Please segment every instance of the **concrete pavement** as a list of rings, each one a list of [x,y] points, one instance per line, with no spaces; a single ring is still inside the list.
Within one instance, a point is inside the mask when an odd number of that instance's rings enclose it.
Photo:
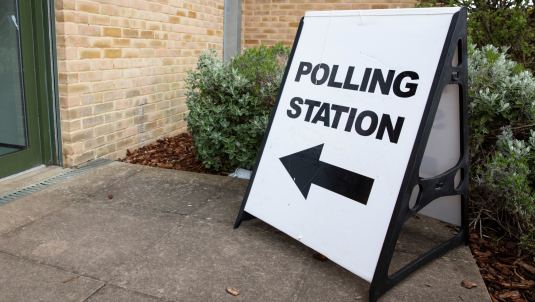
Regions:
[[[245,221],[239,229],[232,228],[247,186],[248,180],[154,168],[115,162],[0,207],[0,301],[367,301],[370,284],[330,261],[322,262],[312,258],[314,251],[260,220]],[[379,301],[491,301],[468,247],[460,246],[416,272],[382,297]],[[398,243],[391,270],[398,269],[453,234],[442,222],[424,217],[407,221]],[[477,288],[467,289],[460,286],[462,279],[478,284]],[[230,285],[242,292],[236,297],[224,291]]]

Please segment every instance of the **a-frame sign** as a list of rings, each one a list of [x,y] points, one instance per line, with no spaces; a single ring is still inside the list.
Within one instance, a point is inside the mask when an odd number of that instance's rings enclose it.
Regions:
[[[259,218],[291,236],[371,283],[370,301],[374,301],[400,281],[439,255],[468,240],[468,137],[466,8],[421,8],[387,10],[308,12],[301,21],[281,86],[235,227],[245,220]],[[405,222],[436,198],[460,195],[459,213],[461,228],[457,235],[428,252],[389,277],[388,270],[400,231]],[[420,168],[442,95],[447,85],[458,85],[458,133],[450,133],[459,140],[459,160],[449,170],[431,178],[419,177]],[[411,193],[417,185],[420,191],[414,205],[410,206]],[[461,178],[457,185],[454,177],[459,173]],[[457,63],[451,64],[456,55]]]

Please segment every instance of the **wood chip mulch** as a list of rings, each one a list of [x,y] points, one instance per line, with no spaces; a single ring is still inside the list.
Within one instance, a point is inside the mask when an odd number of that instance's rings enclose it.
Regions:
[[[532,255],[523,255],[515,242],[497,240],[501,237],[491,233],[487,234],[483,233],[483,239],[476,233],[471,233],[470,238],[470,248],[493,302],[520,302],[535,301],[535,260]]]
[[[183,133],[173,137],[160,139],[156,142],[133,151],[127,150],[127,157],[117,161],[135,164],[184,171],[228,176],[233,171],[217,171],[211,168],[207,170],[201,160],[197,160],[192,136],[188,133]]]

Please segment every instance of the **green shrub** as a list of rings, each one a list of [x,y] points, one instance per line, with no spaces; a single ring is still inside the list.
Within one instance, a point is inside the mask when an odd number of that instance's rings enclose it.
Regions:
[[[505,46],[509,47],[508,52],[514,60],[521,63],[528,69],[535,70],[535,13],[533,1],[527,0],[509,0],[495,1],[473,0],[420,0],[416,7],[445,6],[463,6],[467,8],[468,12],[468,28],[469,34],[475,44],[481,46],[486,45]]]
[[[186,94],[189,113],[184,116],[193,137],[197,153],[207,168],[213,167],[217,170],[237,167],[251,169],[254,164],[269,118],[270,112],[276,98],[290,51],[289,47],[285,47],[280,43],[271,48],[263,46],[246,50],[240,55],[227,62],[222,62],[215,51],[203,52],[199,57],[196,70],[189,71],[186,81],[188,90]]]
[[[532,193],[529,180],[530,170],[529,159],[533,154],[532,145],[528,146],[524,141],[514,139],[513,133],[509,127],[503,127],[503,133],[499,137],[497,144],[498,150],[492,158],[488,158],[486,164],[479,167],[473,182],[474,188],[471,193],[472,203],[476,210],[475,219],[490,219],[497,223],[513,237],[520,239],[522,247],[533,252],[531,239],[535,231],[533,224],[535,216],[535,197]]]
[[[486,158],[488,154],[480,148],[485,140],[485,136],[499,134],[501,127],[509,125],[521,125],[530,124],[535,121],[535,78],[519,64],[510,59],[505,53],[505,48],[500,52],[498,48],[490,45],[477,49],[474,44],[468,44],[469,104],[469,110],[471,138],[471,161],[481,165],[481,158]]]
[[[533,252],[533,242],[529,242],[535,233],[533,227],[535,220],[535,197],[532,192],[535,181],[535,133],[532,129],[535,122],[535,78],[519,64],[510,59],[505,53],[507,49],[500,50],[490,44],[479,49],[472,44],[468,44],[468,51],[470,148],[471,172],[471,199],[473,211],[473,225],[493,221],[501,226],[510,236],[520,240],[520,246]]]

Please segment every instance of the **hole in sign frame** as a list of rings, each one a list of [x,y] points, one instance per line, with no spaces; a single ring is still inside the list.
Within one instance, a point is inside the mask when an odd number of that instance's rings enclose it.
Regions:
[[[409,201],[409,208],[414,211],[418,206],[419,197],[422,190],[420,185],[418,183],[413,189],[411,195],[411,197]]]
[[[463,62],[463,60],[462,56],[457,55],[460,53],[462,53],[462,40],[460,39],[458,40],[456,52],[452,61],[452,66],[454,67],[461,66]]]
[[[457,171],[457,172],[454,179],[454,186],[457,191],[461,189],[463,183],[464,177],[464,169],[462,168]]]

